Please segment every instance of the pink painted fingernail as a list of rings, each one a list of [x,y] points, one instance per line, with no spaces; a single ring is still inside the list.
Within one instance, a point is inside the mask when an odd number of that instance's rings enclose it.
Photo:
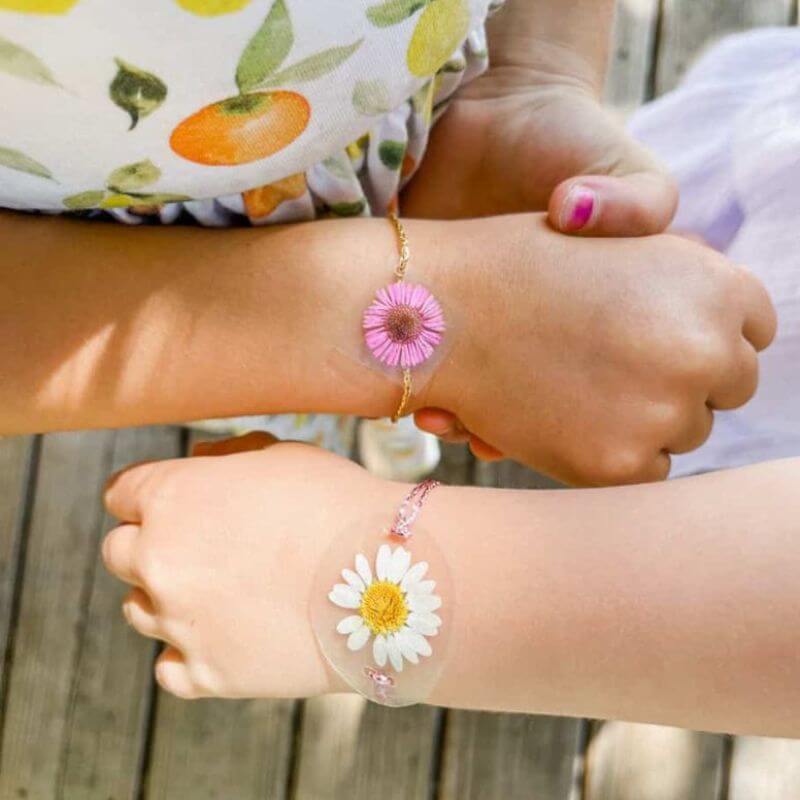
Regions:
[[[581,185],[576,185],[569,191],[563,207],[561,218],[561,229],[568,232],[575,232],[584,229],[594,216],[597,204],[597,197],[593,190]]]

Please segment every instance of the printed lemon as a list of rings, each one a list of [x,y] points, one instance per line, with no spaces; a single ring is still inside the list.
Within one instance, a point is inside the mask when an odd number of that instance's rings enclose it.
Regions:
[[[171,149],[180,156],[195,163],[212,166],[230,166],[248,163],[265,158],[285,148],[301,135],[307,126],[311,111],[308,101],[299,93],[279,90],[254,93],[232,97],[207,106],[183,120],[173,131],[170,140]]]
[[[215,16],[237,12],[247,6],[252,0],[177,0],[178,5],[184,9],[196,15],[203,16]]]
[[[69,11],[79,0],[0,0],[0,9],[3,9],[34,14],[63,14]]]
[[[444,64],[466,37],[469,29],[470,15],[466,0],[431,0],[422,13],[414,30],[407,52],[407,65],[410,72],[417,77],[426,77],[434,74]]]

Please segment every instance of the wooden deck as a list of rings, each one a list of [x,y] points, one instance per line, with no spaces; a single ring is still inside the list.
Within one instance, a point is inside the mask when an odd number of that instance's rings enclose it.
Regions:
[[[98,561],[98,541],[111,524],[97,501],[105,478],[112,469],[135,460],[175,456],[185,452],[188,436],[179,428],[148,428],[122,431],[48,435],[0,442],[0,800],[121,800],[125,798],[180,800],[287,798],[293,800],[517,800],[794,800],[800,797],[800,742],[711,735],[661,727],[530,716],[494,715],[420,707],[394,711],[367,705],[358,698],[334,697],[301,702],[181,702],[158,691],[151,678],[156,646],[134,634],[123,621],[118,608],[125,589],[105,573]],[[769,24],[797,24],[797,0],[622,0],[608,101],[624,111],[673,86],[699,49],[724,32]],[[490,468],[475,464],[461,448],[448,448],[441,472],[451,482],[535,487],[536,476],[510,464]]]

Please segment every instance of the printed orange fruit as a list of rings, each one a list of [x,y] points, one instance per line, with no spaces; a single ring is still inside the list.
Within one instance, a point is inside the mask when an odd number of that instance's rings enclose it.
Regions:
[[[244,164],[263,159],[285,148],[301,135],[307,126],[312,111],[306,98],[296,92],[277,90],[236,96],[208,105],[182,121],[174,130],[170,138],[170,146],[175,153],[191,162],[212,166],[228,166]]]
[[[251,219],[258,219],[268,216],[283,202],[301,197],[306,192],[306,179],[304,173],[298,173],[264,186],[259,187],[246,191],[242,195],[247,215]]]

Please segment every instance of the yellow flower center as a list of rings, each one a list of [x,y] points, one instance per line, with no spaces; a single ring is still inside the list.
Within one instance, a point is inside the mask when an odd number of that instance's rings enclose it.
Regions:
[[[406,621],[409,612],[404,595],[399,586],[388,581],[376,581],[369,586],[363,594],[360,609],[360,614],[374,635],[392,633],[402,628]]]

